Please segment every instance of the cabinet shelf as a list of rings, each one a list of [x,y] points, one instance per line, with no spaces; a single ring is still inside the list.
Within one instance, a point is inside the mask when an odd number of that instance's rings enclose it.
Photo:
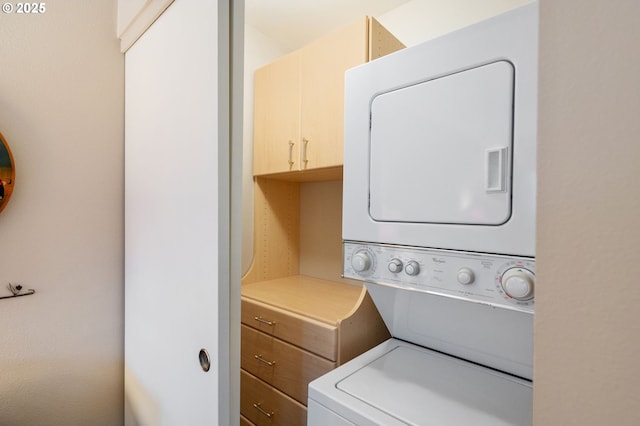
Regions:
[[[335,166],[333,167],[329,167],[306,170],[276,173],[266,174],[260,176],[260,178],[296,182],[316,182],[338,180],[343,180],[343,166]]]

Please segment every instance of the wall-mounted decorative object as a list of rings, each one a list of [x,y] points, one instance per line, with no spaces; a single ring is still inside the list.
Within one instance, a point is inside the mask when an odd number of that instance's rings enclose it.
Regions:
[[[0,209],[0,213],[7,204],[12,194],[15,180],[15,163],[11,151],[7,142],[3,135],[0,132]]]
[[[20,283],[15,285],[11,283],[10,282],[7,286],[8,289],[11,293],[11,295],[4,296],[0,296],[0,300],[2,299],[6,299],[23,296],[31,295],[35,293],[35,289],[28,289],[23,292],[23,287]]]

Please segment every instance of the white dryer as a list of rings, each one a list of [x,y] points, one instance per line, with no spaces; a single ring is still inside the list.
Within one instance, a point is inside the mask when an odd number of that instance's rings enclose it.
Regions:
[[[393,338],[309,384],[308,426],[379,425],[451,426],[472,425],[531,425],[532,419],[533,331],[535,281],[535,181],[538,4],[532,3],[418,46],[412,47],[346,72],[344,200],[343,205],[344,277],[363,280]]]

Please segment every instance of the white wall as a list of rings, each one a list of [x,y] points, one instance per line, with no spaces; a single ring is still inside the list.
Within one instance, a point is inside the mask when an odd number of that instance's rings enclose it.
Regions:
[[[534,370],[534,419],[536,425],[640,425],[638,401],[640,337],[640,288],[634,268],[640,264],[640,231],[637,224],[640,214],[640,93],[638,82],[640,74],[640,1],[605,2],[594,0],[540,1],[540,92],[539,115],[537,274]]]
[[[0,215],[0,295],[8,294],[7,281],[18,282],[37,291],[35,295],[0,302],[0,425],[116,425],[122,422],[123,404],[123,60],[115,34],[116,10],[114,0],[46,2],[46,12],[41,15],[0,14],[0,130],[9,142],[16,161],[15,191],[7,207]]]
[[[376,17],[382,24],[407,46],[412,46],[421,42],[429,40],[504,12],[532,1],[532,0],[413,0],[386,13]]]

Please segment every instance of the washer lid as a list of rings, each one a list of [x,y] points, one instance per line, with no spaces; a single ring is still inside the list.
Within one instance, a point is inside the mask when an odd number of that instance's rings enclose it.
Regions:
[[[511,425],[530,425],[532,420],[532,387],[529,382],[455,358],[417,347],[398,346],[337,383],[337,388],[409,425],[434,426],[484,425],[488,426]]]

